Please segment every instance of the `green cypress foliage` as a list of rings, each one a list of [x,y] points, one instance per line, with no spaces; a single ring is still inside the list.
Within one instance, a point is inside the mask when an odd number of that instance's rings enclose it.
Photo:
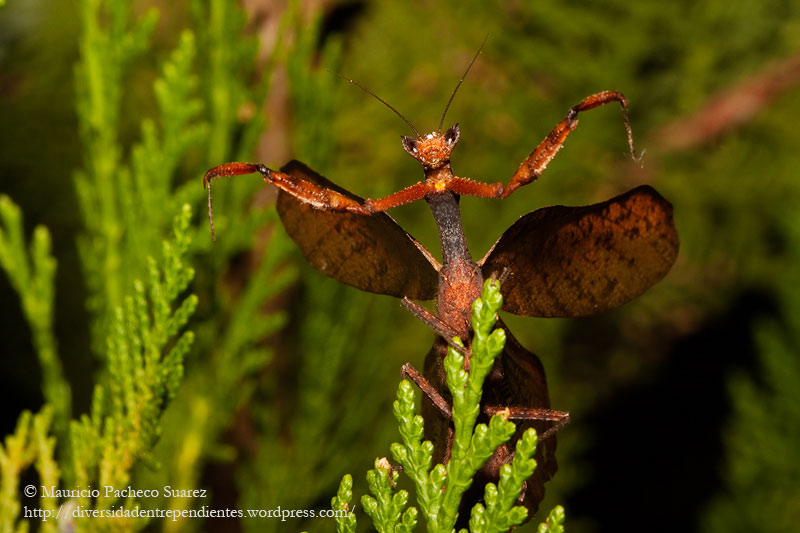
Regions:
[[[493,416],[488,424],[477,424],[483,382],[505,344],[505,331],[494,328],[502,301],[499,283],[487,279],[481,297],[473,303],[472,325],[475,332],[469,373],[463,369],[464,356],[450,346],[444,362],[448,386],[452,394],[452,411],[455,433],[449,464],[432,466],[433,446],[430,441],[423,441],[424,421],[416,412],[413,385],[405,379],[399,386],[394,408],[402,441],[391,445],[392,455],[415,485],[418,507],[408,507],[409,492],[395,488],[401,475],[385,458],[376,460],[374,469],[367,472],[367,482],[371,495],[363,495],[361,503],[377,530],[382,533],[411,531],[416,527],[420,511],[429,532],[449,532],[454,530],[462,496],[471,484],[474,475],[500,445],[508,441],[515,432],[515,425],[500,414]],[[537,443],[536,431],[530,428],[518,442],[512,463],[502,466],[498,485],[488,483],[485,489],[485,506],[479,503],[473,508],[469,523],[470,532],[505,532],[521,524],[527,516],[527,509],[516,504],[524,481],[531,476],[536,466],[533,456]],[[343,478],[332,506],[337,509],[349,509],[352,496],[352,478],[348,475]],[[563,520],[563,508],[557,506],[540,529],[559,531]],[[337,531],[353,531],[355,516],[337,518]]]

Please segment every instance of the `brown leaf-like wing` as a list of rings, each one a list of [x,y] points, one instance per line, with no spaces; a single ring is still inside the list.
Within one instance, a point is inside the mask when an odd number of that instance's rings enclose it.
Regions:
[[[277,209],[286,231],[300,248],[309,263],[327,276],[365,291],[420,300],[430,299],[436,296],[438,280],[438,264],[426,250],[384,212],[367,215],[314,208],[280,189],[277,204]],[[298,161],[291,161],[280,170],[292,176],[341,193],[360,202],[362,199],[336,185]]]
[[[589,206],[575,207],[555,206],[537,210],[521,218],[505,232],[481,262],[484,276],[501,275],[507,268],[510,274],[502,286],[504,300],[503,309],[519,315],[543,317],[565,317],[586,316],[617,307],[638,296],[666,275],[677,258],[679,243],[672,215],[672,206],[650,186],[640,186],[610,200]]]

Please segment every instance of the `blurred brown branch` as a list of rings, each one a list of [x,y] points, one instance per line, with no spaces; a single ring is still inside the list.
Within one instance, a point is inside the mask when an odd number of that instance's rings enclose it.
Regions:
[[[709,142],[738,126],[747,122],[760,111],[783,93],[800,83],[800,54],[767,67],[729,89],[721,91],[712,97],[693,114],[668,123],[656,132],[654,145],[659,146],[661,152],[670,152],[689,149]]]

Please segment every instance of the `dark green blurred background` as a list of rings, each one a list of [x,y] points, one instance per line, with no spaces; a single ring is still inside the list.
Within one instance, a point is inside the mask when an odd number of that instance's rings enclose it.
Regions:
[[[503,202],[469,198],[462,199],[465,228],[473,255],[479,258],[521,214],[552,204],[578,205],[601,201],[641,183],[651,184],[673,203],[681,242],[680,258],[665,280],[630,305],[591,319],[555,320],[503,317],[521,343],[539,355],[547,370],[553,408],[571,411],[574,422],[559,434],[559,472],[548,487],[543,509],[565,504],[568,531],[796,531],[800,520],[800,300],[797,260],[800,250],[800,4],[793,1],[727,0],[644,2],[609,0],[602,2],[307,2],[302,11],[323,16],[318,50],[342,46],[335,70],[360,82],[399,109],[421,132],[435,129],[450,92],[485,36],[489,39],[447,114],[445,127],[459,122],[462,137],[452,159],[456,174],[487,182],[507,181],[522,160],[575,103],[588,94],[612,88],[628,96],[635,141],[647,153],[641,166],[629,159],[620,113],[613,105],[581,115],[581,123],[542,178]],[[74,242],[82,228],[71,175],[83,163],[74,104],[73,74],[80,24],[73,0],[10,0],[0,11],[0,190],[23,207],[28,227],[44,223],[52,233],[58,262],[56,334],[78,412],[87,409],[96,360],[91,356],[86,296]],[[275,167],[296,156],[341,185],[365,197],[383,196],[421,179],[421,170],[400,146],[400,136],[411,134],[406,125],[372,98],[309,61],[307,71],[327,80],[334,113],[314,130],[314,109],[292,102],[284,66],[278,63],[267,109],[269,126],[253,158]],[[421,366],[433,335],[388,296],[359,296],[353,290],[327,289],[362,306],[385,334],[372,352],[355,350],[349,366],[377,360],[376,390],[359,391],[345,416],[356,415],[366,397],[387,407],[379,422],[370,421],[374,442],[355,437],[341,453],[361,470],[350,471],[363,486],[363,471],[396,440],[389,408],[402,361]],[[0,389],[4,390],[3,430],[10,433],[20,411],[41,405],[40,373],[16,295],[0,276]],[[138,59],[127,79],[121,118],[122,143],[138,139],[140,119],[155,112],[150,88],[157,69],[187,23],[185,2],[147,2],[162,12],[150,52]],[[299,287],[276,304],[292,312],[284,338],[292,339],[313,310],[302,308],[299,293],[336,284],[302,265]],[[420,202],[391,212],[401,225],[438,255],[435,227],[425,204]],[[261,33],[266,47],[284,3],[247,1],[249,33]],[[324,506],[336,486],[303,479],[312,502]],[[303,354],[290,352],[297,342],[282,341],[284,369]],[[200,185],[201,169],[180,178]],[[205,205],[193,205],[201,225]],[[193,266],[203,271],[203,255]],[[320,523],[298,527],[333,527]]]

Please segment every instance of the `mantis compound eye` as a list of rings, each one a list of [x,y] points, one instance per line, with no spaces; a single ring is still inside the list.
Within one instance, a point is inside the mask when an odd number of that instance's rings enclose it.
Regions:
[[[455,124],[448,129],[444,134],[444,138],[448,144],[452,147],[458,142],[460,135],[460,130],[458,124]]]
[[[402,145],[406,152],[415,157],[418,153],[417,141],[414,137],[404,136],[402,138]]]

